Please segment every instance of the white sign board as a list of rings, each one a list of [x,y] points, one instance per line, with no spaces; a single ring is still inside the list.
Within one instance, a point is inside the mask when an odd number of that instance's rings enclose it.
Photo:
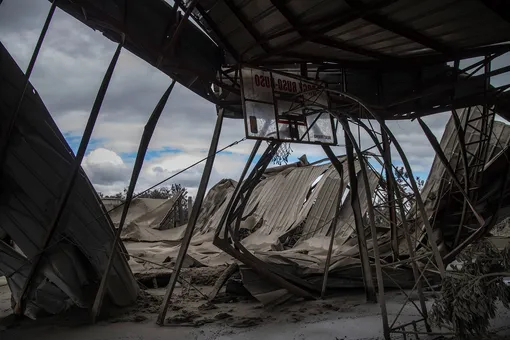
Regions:
[[[271,139],[303,143],[336,144],[336,137],[333,120],[328,111],[329,101],[323,85],[319,82],[315,82],[303,79],[297,76],[290,76],[279,74],[269,71],[252,68],[241,68],[243,107],[247,138],[260,139]]]

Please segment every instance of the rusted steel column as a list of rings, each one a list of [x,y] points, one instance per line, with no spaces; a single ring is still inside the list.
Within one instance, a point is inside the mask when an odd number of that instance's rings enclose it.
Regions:
[[[124,42],[119,43],[102,82],[94,103],[93,107],[86,126],[69,176],[63,187],[63,191],[57,203],[57,209],[54,217],[50,224],[41,248],[41,252],[34,257],[31,268],[20,295],[20,299],[17,303],[15,310],[15,314],[23,314],[23,302],[24,298],[28,291],[31,281],[39,266],[42,255],[50,243],[65,209],[76,179],[96,122],[102,104],[110,81],[121,51]]]
[[[5,136],[0,141],[0,171],[2,171],[5,160],[8,144],[16,122],[18,116],[27,90],[29,85],[29,81],[39,53],[53,16],[54,12],[55,12],[57,0],[53,0],[53,1],[42,29],[34,50],[25,73],[25,81],[23,89],[15,110],[9,122],[7,127]],[[1,134],[1,128],[0,130],[0,136]]]
[[[96,319],[100,312],[103,300],[108,284],[109,276],[117,248],[130,205],[132,201],[136,185],[144,160],[149,144],[159,119],[163,110],[174,87],[176,81],[174,79],[171,84],[161,97],[145,126],[144,131],[139,146],[130,181],[126,195],[126,199],[121,216],[118,228],[117,228],[109,256],[107,265],[99,286],[92,309],[92,322],[95,323]]]
[[[216,126],[213,134],[208,155],[204,170],[192,210],[192,211],[179,251],[167,289],[163,302],[161,305],[159,315],[156,324],[163,325],[172,294],[180,272],[186,254],[191,240],[207,188],[212,170],[221,131],[223,120],[223,110],[219,110],[217,116]]]
[[[393,255],[395,261],[397,261],[399,257],[398,232],[397,228],[398,224],[396,209],[395,205],[394,194],[395,187],[393,185],[393,181],[387,179],[386,183],[386,187],[388,204],[388,210],[390,225],[391,243],[391,247]],[[386,176],[387,178],[392,175],[391,156],[391,148],[390,144],[389,139],[384,129],[381,129],[381,135],[383,147],[383,157],[388,160],[388,164],[384,162],[385,166]]]
[[[337,202],[333,219],[331,223],[331,237],[325,264],[323,280],[321,292],[321,298],[324,298],[326,290],[330,264],[332,252],[334,241],[336,234],[336,227],[338,222],[344,189],[343,167],[341,163],[328,145],[322,145],[323,149],[339,174],[340,178],[340,184]]]
[[[381,310],[381,314],[383,323],[383,332],[386,340],[391,340],[390,331],[384,293],[384,283],[382,269],[380,259],[379,247],[375,222],[375,214],[372,200],[371,198],[372,194],[365,164],[366,161],[356,141],[349,128],[344,126],[344,130],[355,150],[360,163],[362,177],[364,182],[365,192],[367,199],[367,204],[373,248],[378,289],[378,298]]]
[[[362,268],[365,290],[367,301],[373,302],[377,301],[368,252],[367,245],[363,223],[363,218],[359,201],[358,184],[357,175],[355,169],[355,162],[352,142],[349,137],[350,132],[350,128],[346,119],[342,117],[340,121],[344,129],[345,139],[345,146],[347,157],[347,164],[349,176],[350,188],[350,200],[354,215],[358,243]]]

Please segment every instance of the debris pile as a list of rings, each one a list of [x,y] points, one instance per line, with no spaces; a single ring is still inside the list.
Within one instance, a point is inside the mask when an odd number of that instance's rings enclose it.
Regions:
[[[296,163],[267,169],[252,191],[243,210],[226,242],[220,239],[225,233],[224,217],[238,183],[228,179],[222,180],[210,190],[203,204],[195,233],[190,246],[185,267],[210,266],[239,263],[240,280],[251,295],[268,305],[288,295],[288,290],[268,279],[256,269],[264,266],[272,273],[291,281],[316,295],[322,282],[329,243],[333,236],[333,246],[327,286],[333,288],[363,287],[361,263],[349,186],[340,183],[349,183],[349,174],[345,166],[341,177],[332,164],[314,165],[301,161]],[[463,208],[462,201],[440,159],[436,156],[422,194],[428,217],[439,236],[438,241],[444,256],[453,249],[456,235],[459,243],[466,240],[476,228],[476,220],[472,214],[465,213],[464,226],[459,234],[458,228]],[[506,182],[507,151],[510,140],[510,127],[503,123],[495,121],[492,128],[492,138],[486,147],[486,157],[480,178],[482,185],[470,190],[476,193],[477,211],[488,220],[500,221],[505,215],[508,193]],[[176,243],[183,236],[184,226],[168,237],[162,237],[148,246],[138,242],[125,242],[129,252],[138,251],[144,257],[132,268],[137,275],[169,275],[179,247]],[[409,265],[398,263],[409,256],[408,248],[403,236],[402,227],[398,226],[399,258],[394,258],[390,243],[391,233],[389,223],[381,223],[378,227],[377,241],[385,270],[385,287],[413,287],[414,279]],[[477,107],[461,112],[459,116],[468,140],[474,142],[466,146],[468,155],[476,154],[477,149],[483,147],[480,125],[481,110]],[[462,145],[458,141],[453,117],[447,125],[440,147],[459,176],[465,173],[461,166]],[[415,207],[410,206],[407,215],[417,234],[415,250],[420,250],[425,235]],[[384,184],[384,179],[375,169],[367,169],[372,202],[382,199],[375,194]],[[355,170],[357,177],[359,200],[362,215],[366,215],[368,201],[365,193],[360,164],[356,161]],[[332,220],[340,188],[343,188],[338,223],[332,236]],[[372,258],[373,237],[365,225],[368,252]],[[475,156],[468,157],[469,174],[476,170]],[[499,202],[503,210],[494,218],[494,202]],[[222,286],[237,269],[231,271],[220,280]],[[161,263],[167,260],[165,269],[145,260]],[[231,237],[239,242],[234,248],[228,245]],[[343,165],[347,158],[339,157],[339,162]],[[430,272],[430,281],[437,277]]]
[[[446,256],[453,251],[455,256],[466,244],[465,240],[473,241],[487,235],[494,226],[506,218],[509,213],[510,199],[510,152],[509,148],[510,140],[510,126],[500,121],[486,121],[481,107],[474,107],[464,110],[459,116],[458,125],[453,116],[447,124],[441,142],[441,147],[448,163],[462,187],[463,191],[467,193],[476,213],[465,203],[463,193],[455,183],[439,156],[435,157],[427,180],[421,194],[429,218],[437,235],[437,242],[447,262],[452,261],[454,256]],[[466,144],[459,142],[458,133],[465,135]],[[420,216],[415,225],[421,225]],[[420,241],[426,237],[424,231]],[[480,225],[480,218],[484,223]]]

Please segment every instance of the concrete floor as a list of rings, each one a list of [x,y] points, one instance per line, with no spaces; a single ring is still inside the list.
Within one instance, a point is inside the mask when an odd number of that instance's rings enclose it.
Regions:
[[[155,325],[156,314],[146,314],[147,320],[140,322],[125,322],[105,321],[89,326],[87,314],[83,314],[78,321],[75,317],[61,318],[43,318],[36,321],[25,320],[17,327],[0,329],[0,340],[36,339],[41,340],[167,340],[171,339],[224,340],[275,340],[284,339],[305,340],[338,340],[342,339],[357,340],[369,340],[382,339],[382,324],[379,304],[365,304],[363,294],[355,293],[345,298],[345,307],[337,311],[318,311],[317,307],[327,302],[337,306],[342,303],[342,299],[334,298],[321,302],[311,301],[273,311],[257,308],[264,322],[256,326],[247,328],[239,328],[220,323],[206,324],[200,327],[165,326],[161,327]],[[510,312],[502,309],[497,318],[493,323],[494,339],[510,339]],[[402,305],[403,295],[396,292],[390,292],[387,297],[387,302],[390,324]],[[7,297],[10,302],[10,294],[6,286],[0,286],[0,321],[9,319],[10,307],[7,303]],[[407,304],[398,323],[402,323],[419,319],[419,314],[412,304]],[[305,317],[298,321],[290,321],[289,314],[296,308],[304,312]],[[242,303],[232,304],[234,316],[237,309],[245,308]],[[401,335],[394,335],[393,339],[402,339]],[[419,339],[426,339],[422,335]]]

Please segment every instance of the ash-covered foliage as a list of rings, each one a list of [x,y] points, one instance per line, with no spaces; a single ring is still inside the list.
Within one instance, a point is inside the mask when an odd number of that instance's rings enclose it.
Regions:
[[[435,326],[453,328],[457,338],[464,339],[470,336],[481,338],[487,335],[490,322],[496,315],[498,300],[506,308],[510,308],[510,288],[503,282],[503,278],[510,276],[510,246],[499,252],[490,241],[481,241],[468,247],[458,258],[461,265],[454,266],[453,271],[447,273],[447,277],[443,280],[441,294],[432,307],[430,314],[430,320]]]

